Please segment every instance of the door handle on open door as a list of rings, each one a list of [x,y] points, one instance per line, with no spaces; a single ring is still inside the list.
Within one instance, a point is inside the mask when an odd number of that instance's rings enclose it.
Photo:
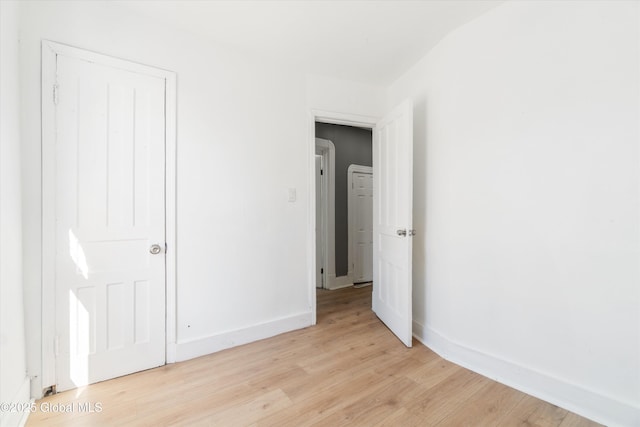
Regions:
[[[401,229],[397,230],[397,235],[400,236],[405,236],[407,235],[407,231],[404,229]]]
[[[152,244],[149,250],[150,253],[155,255],[160,253],[162,249],[160,245],[156,244]]]

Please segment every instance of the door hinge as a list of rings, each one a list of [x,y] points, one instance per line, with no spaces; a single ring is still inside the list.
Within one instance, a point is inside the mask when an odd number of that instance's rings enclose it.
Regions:
[[[59,88],[58,84],[54,84],[53,87],[53,101],[54,105],[57,105],[59,100],[59,94],[58,96]]]
[[[323,175],[323,171],[322,168],[320,171],[320,175]]]
[[[321,268],[320,274],[323,274],[323,268]]]

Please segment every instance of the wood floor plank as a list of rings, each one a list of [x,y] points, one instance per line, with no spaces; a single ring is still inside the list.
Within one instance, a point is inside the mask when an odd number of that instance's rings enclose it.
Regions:
[[[488,383],[489,380],[475,373],[462,368],[442,381],[430,387],[407,406],[409,416],[401,421],[403,426],[413,426],[436,425],[459,408],[462,408],[464,403],[475,393]]]
[[[93,426],[317,426],[515,426],[592,427],[598,424],[486,378],[443,359],[415,340],[413,348],[406,348],[379,320],[371,310],[371,287],[358,289],[348,288],[336,291],[317,290],[318,325],[179,363],[165,366],[47,397],[35,405],[76,404],[83,402],[101,403],[103,411],[96,413],[37,411],[29,417],[27,425],[52,427]]]
[[[407,378],[400,377],[390,381],[382,388],[376,388],[362,394],[357,400],[326,417],[321,420],[317,425],[322,426],[359,425],[368,426],[373,424],[412,399],[423,391],[421,386],[415,382]]]
[[[573,413],[569,412],[563,420],[559,427],[595,427],[600,426],[600,424],[582,417]]]
[[[254,423],[258,420],[292,405],[292,403],[284,393],[280,389],[276,389],[264,393],[247,395],[239,402],[235,404],[222,407],[212,405],[205,399],[200,399],[200,404],[191,410],[173,417],[170,421],[159,420],[157,425],[178,426],[193,425],[197,423],[207,423],[211,425],[229,426],[238,425],[245,426]]]
[[[498,426],[531,426],[544,427],[559,426],[568,412],[568,411],[548,403],[541,404],[539,399],[526,394],[521,401],[495,425]]]
[[[490,382],[471,397],[460,407],[442,420],[438,425],[440,427],[485,427],[496,426],[502,415],[511,411],[525,396],[525,394],[504,385],[494,382]]]

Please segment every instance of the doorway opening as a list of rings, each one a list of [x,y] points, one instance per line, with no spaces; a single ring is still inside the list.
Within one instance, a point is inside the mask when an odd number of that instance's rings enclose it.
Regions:
[[[370,128],[315,122],[316,148],[316,246],[317,250],[316,269],[317,276],[316,287],[324,289],[333,290],[352,286],[357,283],[372,282],[372,242],[373,238],[372,221],[373,174],[372,161],[372,132]]]
[[[322,160],[315,157],[316,151],[317,124],[335,124],[372,130],[372,152],[373,246],[373,268],[372,309],[380,320],[409,348],[412,344],[412,238],[415,233],[412,225],[413,175],[413,108],[411,99],[407,99],[389,111],[379,120],[368,117],[312,111],[310,115],[309,138],[310,147],[309,166],[310,175],[309,186],[310,198],[309,245],[309,301],[314,325],[317,320],[317,278],[316,266],[323,268],[324,257],[316,256],[316,161],[322,166]],[[325,281],[321,279],[323,287]]]
[[[351,287],[355,284],[371,283],[373,260],[373,253],[367,253],[367,247],[354,248],[359,233],[352,229],[360,223],[371,224],[372,209],[370,205],[368,219],[361,221],[354,215],[356,208],[363,209],[364,203],[357,207],[352,198],[356,186],[367,173],[372,177],[373,145],[372,131],[375,125],[376,119],[367,117],[327,113],[323,113],[313,116],[312,135],[314,145],[315,207],[314,231],[315,235],[314,277],[315,289],[321,292]],[[313,292],[312,305],[315,315],[316,303],[316,292]],[[372,243],[372,235],[364,239],[368,243]],[[360,274],[364,270],[371,270],[370,274]],[[354,173],[363,174],[354,180]]]

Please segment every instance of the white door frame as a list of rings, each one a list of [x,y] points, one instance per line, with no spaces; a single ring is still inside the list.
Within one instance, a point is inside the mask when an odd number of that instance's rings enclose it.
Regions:
[[[310,110],[308,118],[309,129],[308,144],[308,171],[309,204],[308,239],[309,244],[308,249],[309,256],[308,261],[310,267],[308,271],[308,300],[312,315],[312,325],[316,325],[316,243],[315,230],[316,224],[315,211],[315,152],[316,147],[315,126],[316,122],[351,126],[372,129],[374,128],[378,119],[374,117],[317,110]]]
[[[323,223],[321,229],[323,233],[324,241],[323,250],[324,270],[324,283],[322,288],[327,289],[331,289],[336,279],[335,270],[335,147],[332,141],[325,139],[315,138],[316,155],[322,155],[323,168],[322,185],[323,192],[322,197],[323,203],[322,216],[321,220]]]
[[[326,281],[324,279],[326,271],[325,259],[326,235],[326,221],[325,217],[326,201],[325,178],[322,172],[324,168],[323,161],[323,156],[316,151],[316,163],[315,167],[316,185],[316,269],[316,284],[317,288],[323,288]],[[323,267],[325,271],[322,271]]]
[[[355,204],[353,186],[353,176],[357,173],[373,174],[373,167],[353,164],[348,167],[347,177],[348,205],[348,261],[349,271],[348,275],[352,278],[352,282],[355,282],[355,270],[354,266],[355,262],[355,221],[356,219],[354,211]]]
[[[166,304],[165,312],[166,320],[166,363],[173,363],[176,359],[176,73],[116,58],[46,40],[43,39],[41,48],[42,60],[42,85],[41,89],[42,129],[42,266],[41,301],[55,301],[55,135],[56,129],[55,116],[56,112],[53,100],[56,77],[56,55],[63,55],[165,79],[165,236],[167,245],[165,270]],[[56,314],[54,304],[41,304],[42,369],[39,390],[56,384],[55,359],[56,334],[54,321]]]

